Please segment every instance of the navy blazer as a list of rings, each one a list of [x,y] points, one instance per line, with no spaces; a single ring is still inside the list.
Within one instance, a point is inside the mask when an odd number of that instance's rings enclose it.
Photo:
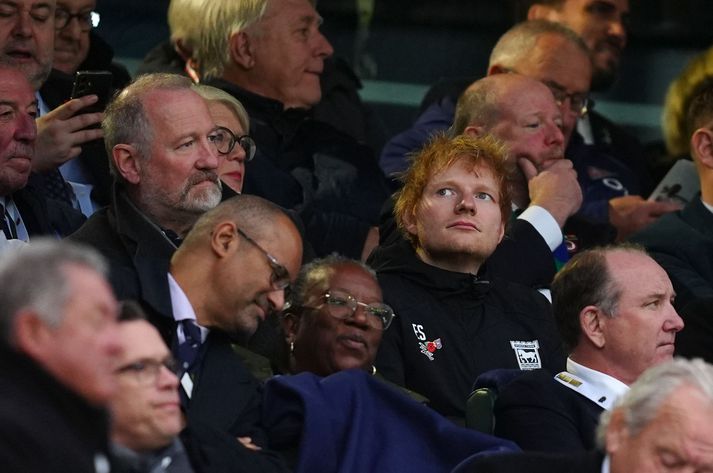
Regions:
[[[554,452],[572,452],[588,450],[595,448],[595,431],[603,408],[580,394],[556,381],[549,371],[542,369],[525,373],[506,385],[499,394],[495,406],[495,435],[515,441],[523,450]]]
[[[677,295],[674,305],[679,310],[695,299],[713,296],[713,213],[708,210],[698,196],[682,210],[664,215],[657,221],[632,237],[632,241],[644,245],[651,255],[668,273]]]

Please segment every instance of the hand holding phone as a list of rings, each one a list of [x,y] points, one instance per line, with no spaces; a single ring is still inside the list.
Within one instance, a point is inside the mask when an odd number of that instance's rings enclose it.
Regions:
[[[111,96],[113,75],[108,71],[76,71],[71,97],[72,99],[95,94],[98,98],[97,102],[82,109],[82,113],[90,113],[103,112]]]

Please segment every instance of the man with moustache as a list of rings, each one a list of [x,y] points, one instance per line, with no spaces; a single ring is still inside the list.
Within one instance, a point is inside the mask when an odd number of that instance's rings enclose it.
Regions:
[[[495,405],[495,435],[515,441],[524,450],[567,452],[591,450],[596,447],[595,430],[602,412],[611,410],[618,398],[628,391],[629,387],[646,369],[673,358],[675,337],[684,325],[673,306],[674,292],[671,282],[663,269],[639,247],[621,245],[588,250],[575,256],[557,275],[552,285],[553,308],[559,331],[569,354],[566,371],[555,374],[543,369],[527,373],[507,384],[500,392]]]
[[[69,233],[75,227],[67,219],[55,219],[50,209],[54,203],[48,201],[27,185],[32,166],[37,135],[35,121],[38,112],[36,99],[31,86],[24,74],[15,69],[0,64],[0,114],[4,117],[0,122],[0,221],[2,228],[0,235],[0,250],[18,245],[40,235],[48,235],[55,236]]]
[[[108,107],[102,124],[112,172],[116,180],[110,206],[96,213],[70,238],[93,246],[106,256],[111,266],[110,280],[118,299],[150,300],[151,288],[164,281],[171,256],[182,239],[201,214],[217,205],[221,199],[221,187],[217,172],[219,160],[218,149],[222,148],[224,136],[216,128],[203,99],[191,89],[191,81],[184,77],[167,74],[155,74],[141,77],[121,92]]]
[[[101,121],[101,113],[81,113],[84,108],[96,102],[97,97],[92,95],[69,101],[50,111],[48,106],[38,94],[38,109],[36,150],[32,165],[35,192],[47,196],[57,197],[66,202],[72,202],[65,183],[56,168],[80,154],[82,144],[101,138],[102,132],[98,129],[86,128]],[[52,68],[55,30],[55,0],[9,0],[2,3],[2,21],[0,21],[0,64],[17,69],[25,75],[34,90],[38,91],[47,79]],[[56,182],[59,194],[48,192],[48,182]],[[61,212],[57,216],[63,218]]]

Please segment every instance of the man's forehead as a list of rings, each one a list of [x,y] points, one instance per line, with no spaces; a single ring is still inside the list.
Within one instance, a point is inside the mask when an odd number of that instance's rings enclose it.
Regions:
[[[56,7],[72,11],[81,11],[89,9],[94,9],[96,6],[96,0],[57,0]]]
[[[123,352],[120,358],[126,362],[133,362],[145,359],[156,359],[160,360],[169,355],[169,351],[155,327],[145,320],[135,320],[131,321],[120,322],[118,326]]]
[[[56,3],[56,0],[0,0],[0,4],[11,5],[19,7],[25,7],[29,9],[39,8],[46,7],[54,7]]]
[[[7,67],[0,67],[0,99],[4,100],[9,99],[15,100],[18,98],[15,94],[22,93],[28,93],[34,96],[34,91],[26,76],[21,71]]]

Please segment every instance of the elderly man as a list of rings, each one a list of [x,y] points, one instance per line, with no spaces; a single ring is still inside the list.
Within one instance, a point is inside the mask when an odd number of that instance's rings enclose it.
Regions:
[[[38,134],[36,154],[32,164],[33,171],[41,174],[36,179],[37,192],[70,202],[72,197],[57,169],[58,166],[79,155],[83,144],[101,137],[101,130],[86,128],[101,121],[101,113],[86,113],[78,114],[82,109],[96,102],[98,97],[91,95],[82,98],[69,101],[50,111],[44,102],[39,102],[39,110],[42,116],[37,120]],[[55,30],[55,0],[12,0],[4,4],[5,19],[0,26],[0,63],[19,70],[25,75],[36,92],[47,79],[52,67]],[[57,192],[51,192],[54,187]]]
[[[149,299],[153,288],[164,281],[171,255],[182,239],[201,214],[217,205],[221,198],[221,187],[217,172],[222,135],[218,133],[203,99],[191,89],[191,82],[186,78],[165,73],[142,77],[122,91],[108,107],[103,125],[107,152],[112,170],[117,181],[111,206],[94,214],[71,238],[95,247],[109,259],[111,267],[111,281],[119,299]]]
[[[693,94],[688,111],[688,133],[691,138],[691,154],[695,164],[699,178],[701,194],[695,198],[682,210],[668,215],[633,237],[632,240],[645,246],[668,273],[678,295],[676,305],[681,308],[699,298],[713,297],[713,80],[709,79],[701,84]]]
[[[286,208],[299,210],[305,223],[306,237],[319,257],[336,251],[354,258],[366,257],[375,244],[378,214],[389,193],[384,177],[372,157],[373,151],[328,124],[314,119],[309,109],[321,100],[320,78],[325,59],[333,53],[332,47],[319,30],[321,19],[310,0],[259,0],[255,2],[237,2],[230,0],[194,1],[183,2],[183,18],[190,18],[194,26],[185,29],[181,44],[192,53],[190,64],[195,64],[203,82],[229,92],[241,101],[251,117],[251,135],[257,143],[257,156],[247,167],[243,192],[262,196]],[[193,17],[186,16],[185,11],[193,11]]]
[[[40,240],[11,255],[4,255],[0,261],[0,349],[3,353],[0,357],[0,457],[3,463],[2,470],[10,473],[59,472],[67,471],[92,473],[109,471],[107,459],[107,418],[102,408],[107,402],[115,387],[112,370],[121,349],[117,339],[116,323],[117,311],[116,302],[104,277],[106,265],[93,250],[65,242]]]
[[[672,472],[684,471],[701,472],[713,469],[713,367],[700,360],[674,360],[652,368],[643,374],[610,412],[603,414],[597,433],[597,442],[601,451],[558,455],[535,453],[482,457],[457,469],[458,473],[508,473],[516,471],[540,472],[623,473]]]
[[[0,65],[0,106],[8,118],[0,122],[0,222],[2,229],[0,236],[0,250],[41,235],[62,235],[70,233],[81,223],[71,211],[60,204],[46,199],[27,183],[35,156],[37,101],[30,84],[22,72],[4,65]]]
[[[447,416],[460,418],[464,416],[465,400],[475,379],[481,372],[496,368],[529,369],[564,366],[560,343],[547,300],[532,289],[491,276],[484,264],[502,238],[511,207],[507,178],[509,174],[507,153],[490,135],[476,138],[461,136],[451,139],[443,136],[435,139],[421,151],[404,177],[404,185],[397,198],[395,208],[396,221],[409,242],[377,249],[371,262],[377,273],[386,303],[398,314],[391,326],[384,334],[376,362],[377,368],[385,378],[426,396],[434,409]],[[562,134],[550,115],[543,117],[536,133],[551,136],[562,145]],[[525,78],[518,78],[530,82],[547,90],[542,84]],[[552,114],[557,114],[551,97]]]
[[[142,314],[136,306],[124,304],[120,318],[119,337],[123,352],[116,364],[115,375],[118,387],[111,398],[110,405],[112,416],[111,438],[113,455],[120,465],[135,466],[138,471],[152,471],[156,468],[176,473],[209,472],[215,473],[235,471],[236,465],[241,465],[241,471],[285,471],[277,457],[248,449],[231,436],[194,422],[185,429],[180,407],[175,361],[156,329],[144,319]]]
[[[249,372],[231,345],[234,341],[243,341],[255,331],[259,323],[271,312],[282,310],[284,303],[284,291],[299,271],[302,253],[301,238],[290,218],[275,205],[256,196],[241,195],[225,201],[201,217],[173,256],[170,266],[143,296],[142,302],[149,312],[149,321],[158,328],[166,344],[171,346],[180,364],[181,399],[190,423],[195,420],[236,436],[249,436],[258,444],[262,443],[261,432],[254,427],[260,418],[258,382]]]
[[[576,256],[556,276],[552,286],[553,307],[559,330],[569,354],[566,371],[554,375],[544,370],[528,373],[507,384],[498,397],[495,407],[495,435],[513,440],[526,450],[561,452],[585,451],[595,448],[595,431],[601,412],[610,410],[617,400],[646,369],[673,358],[675,335],[683,328],[683,322],[673,307],[674,292],[671,283],[663,269],[641,249],[628,246],[612,247],[588,250]]]

